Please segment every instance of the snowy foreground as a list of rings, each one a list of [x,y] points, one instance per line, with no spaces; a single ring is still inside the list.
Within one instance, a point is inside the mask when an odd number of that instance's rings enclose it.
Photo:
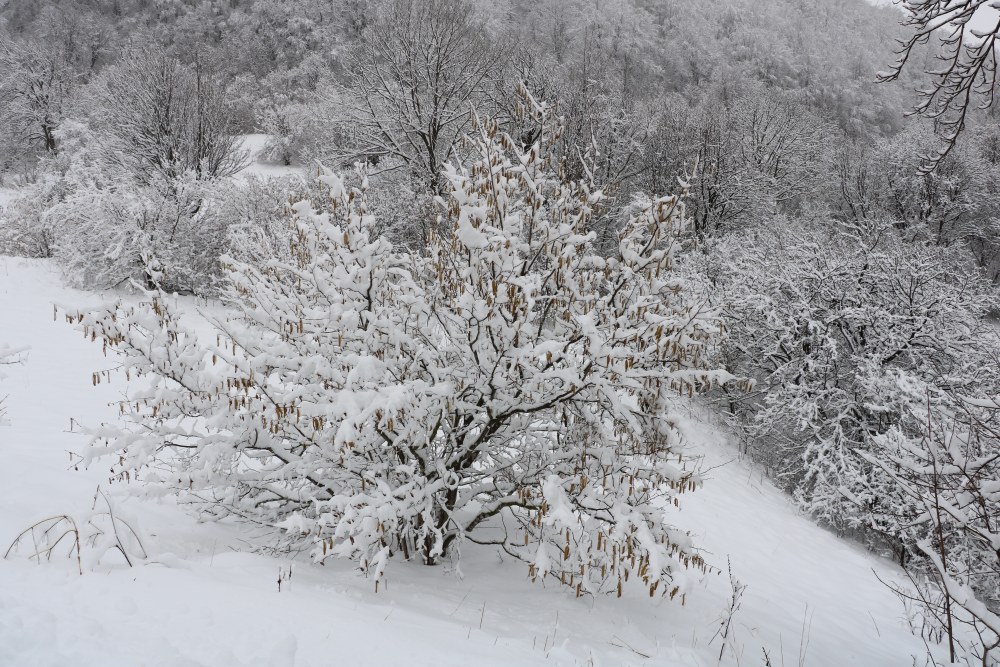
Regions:
[[[99,303],[103,296],[66,289],[49,262],[0,257],[0,343],[31,348],[23,365],[5,368],[0,395],[7,394],[7,425],[0,426],[0,553],[28,525],[55,514],[84,515],[91,508],[97,486],[108,492],[116,512],[141,531],[149,557],[129,568],[114,551],[93,562],[84,546],[84,575],[63,552],[41,566],[21,555],[0,562],[0,666],[124,666],[535,665],[710,665],[723,664],[788,666],[909,665],[925,648],[908,630],[902,605],[878,580],[901,581],[900,570],[817,527],[797,512],[785,497],[735,456],[718,429],[693,423],[688,427],[711,472],[705,488],[686,497],[677,522],[697,529],[696,543],[722,574],[710,574],[685,601],[652,601],[636,592],[624,598],[576,599],[564,590],[529,583],[525,566],[503,561],[489,548],[463,547],[461,570],[393,563],[387,586],[378,592],[346,562],[318,566],[245,552],[253,532],[239,525],[203,524],[168,500],[131,497],[136,488],[107,484],[104,465],[74,471],[70,454],[87,446],[77,424],[95,425],[115,417],[108,402],[121,395],[122,385],[92,385],[92,374],[115,363],[64,321],[53,321],[53,303],[80,305]],[[716,634],[731,597],[727,557],[737,578],[747,586],[724,648]],[[278,572],[292,567],[293,579],[278,590]]]

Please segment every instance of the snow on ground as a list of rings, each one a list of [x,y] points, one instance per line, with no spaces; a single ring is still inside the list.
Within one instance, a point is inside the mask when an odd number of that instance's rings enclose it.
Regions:
[[[503,561],[488,548],[463,548],[462,579],[447,568],[393,563],[387,588],[378,593],[345,562],[320,567],[296,561],[291,583],[278,592],[278,571],[291,561],[238,550],[253,532],[242,526],[201,523],[169,500],[135,497],[125,485],[108,486],[104,465],[73,471],[69,451],[80,451],[86,443],[76,424],[94,425],[115,417],[107,403],[121,394],[121,383],[92,385],[92,372],[115,364],[64,320],[54,321],[52,303],[94,305],[107,297],[64,288],[53,266],[44,261],[0,257],[0,344],[31,347],[24,365],[6,368],[0,394],[8,394],[8,425],[0,428],[0,553],[30,523],[59,513],[81,514],[90,508],[98,483],[110,493],[116,511],[143,531],[150,558],[131,569],[112,553],[79,575],[74,562],[61,555],[39,565],[22,556],[0,561],[0,666],[297,667],[411,665],[610,665],[705,666],[718,664],[719,639],[712,640],[731,591],[727,574],[710,575],[683,604],[628,595],[624,598],[576,599],[561,589],[530,584],[523,566]],[[732,626],[733,646],[725,651],[722,665],[764,665],[766,651],[773,667],[908,666],[923,645],[907,631],[898,600],[875,579],[900,580],[898,568],[838,539],[799,515],[783,495],[733,456],[717,429],[692,421],[689,429],[712,470],[706,488],[686,497],[677,521],[695,531],[709,561],[725,570],[728,556],[736,576],[748,586]]]
[[[266,134],[248,134],[241,137],[241,148],[249,154],[249,163],[237,176],[242,177],[255,176],[259,178],[278,178],[288,176],[301,176],[304,172],[303,168],[298,166],[289,166],[282,164],[278,161],[270,160],[265,158],[268,145],[271,140],[271,136]]]

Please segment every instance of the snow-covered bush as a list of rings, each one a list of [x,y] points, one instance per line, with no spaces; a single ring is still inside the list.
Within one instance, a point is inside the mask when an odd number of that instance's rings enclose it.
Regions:
[[[296,177],[263,179],[251,177],[243,181],[216,185],[213,192],[216,203],[216,215],[225,229],[226,238],[225,253],[229,258],[251,265],[262,265],[272,259],[290,260],[292,256],[292,242],[295,235],[294,230],[288,223],[287,212],[290,204],[305,199],[322,202],[327,194],[322,187],[311,186]]]
[[[189,174],[173,179],[157,175],[149,185],[107,180],[85,184],[43,214],[49,225],[60,229],[57,254],[68,278],[74,283],[91,288],[126,286],[134,282],[145,287],[157,286],[166,290],[188,293],[209,293],[221,275],[219,259],[227,247],[227,231],[216,210],[218,206],[212,184],[206,183]]]
[[[282,181],[270,186],[255,180],[208,179],[194,171],[172,173],[168,170],[152,170],[142,179],[106,162],[101,134],[85,123],[66,121],[55,135],[64,151],[45,160],[45,175],[25,189],[0,212],[0,252],[19,256],[56,258],[71,284],[98,289],[128,285],[133,281],[145,286],[157,285],[169,291],[212,293],[221,275],[220,256],[231,250],[243,252],[274,233],[276,215],[287,201],[288,184]],[[257,251],[266,254],[276,251],[272,244]]]
[[[261,81],[252,103],[256,127],[270,138],[263,155],[266,159],[286,164],[312,164],[318,159],[328,156],[335,145],[345,140],[336,130],[336,99],[344,94],[343,85],[333,70],[318,57],[310,57],[297,68],[290,71],[272,73]]]
[[[41,163],[42,176],[29,186],[17,189],[17,196],[4,207],[0,208],[0,253],[17,256],[48,258],[56,255],[62,230],[57,221],[47,216],[48,210],[85,185],[94,180],[93,155],[91,148],[93,136],[87,124],[66,120],[52,133],[62,150],[57,154],[50,154]]]
[[[729,339],[724,349],[728,368],[756,379],[758,392],[734,403],[751,454],[771,469],[808,512],[841,530],[871,530],[911,546],[915,534],[905,520],[890,520],[891,511],[909,502],[882,471],[858,453],[873,449],[873,438],[907,422],[913,396],[907,388],[915,381],[966,389],[998,381],[993,358],[999,347],[985,315],[996,305],[996,295],[962,251],[905,243],[890,223],[847,227],[828,222],[777,221],[728,237],[718,246],[713,262],[720,298],[728,311]]]
[[[17,197],[8,204],[0,208],[0,254],[25,257],[52,257],[56,251],[57,231],[50,226],[44,215],[46,208],[55,201],[61,183],[53,179],[44,179],[43,183],[28,188],[26,194]]]
[[[442,230],[422,253],[402,250],[369,233],[376,221],[367,213],[364,190],[349,188],[330,171],[321,176],[329,191],[321,207],[301,201],[288,210],[294,230],[293,257],[257,265],[231,260],[227,272],[232,310],[207,341],[186,324],[162,293],[141,305],[119,304],[72,318],[122,352],[125,372],[152,381],[122,403],[124,423],[100,432],[95,454],[115,454],[115,471],[174,489],[218,516],[233,515],[280,530],[276,543],[311,549],[315,559],[346,556],[378,579],[392,554],[432,564],[456,553],[461,540],[492,544],[528,564],[532,578],[553,577],[577,591],[619,590],[631,578],[654,594],[673,595],[684,588],[678,570],[705,565],[686,534],[670,526],[667,514],[680,495],[701,483],[686,453],[673,402],[733,378],[705,363],[721,332],[720,320],[688,293],[673,264],[677,237],[684,233],[683,199],[673,196],[638,202],[622,226],[615,254],[606,258],[595,253],[587,225],[605,198],[585,182],[565,180],[550,151],[560,132],[558,122],[523,94],[544,130],[541,141],[523,150],[492,121],[476,122],[469,165],[446,168],[449,193],[441,202]]]
[[[183,292],[210,293],[221,274],[219,257],[227,250],[226,226],[217,211],[219,194],[229,186],[219,180],[239,170],[245,157],[227,119],[227,102],[222,84],[198,65],[190,68],[160,51],[144,53],[131,48],[119,64],[94,83],[91,100],[97,106],[89,124],[66,122],[63,154],[49,159],[49,174],[15,203],[4,227],[4,245],[23,255],[57,256],[70,282],[86,287],[107,288],[131,283]]]
[[[897,585],[892,587],[902,599],[919,603],[947,643],[952,664],[1000,665],[1000,618],[995,605],[1000,596],[1000,528],[996,522],[1000,514],[1000,397],[972,386],[955,392],[913,383],[914,395],[910,405],[910,424],[894,428],[875,438],[877,446],[864,457],[880,470],[911,503],[911,511],[893,518],[920,527],[920,535],[914,547],[923,560],[923,585],[910,590]]]

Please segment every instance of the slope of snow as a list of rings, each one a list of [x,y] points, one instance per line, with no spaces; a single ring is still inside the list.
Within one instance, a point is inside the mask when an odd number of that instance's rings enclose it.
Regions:
[[[46,262],[0,257],[0,343],[32,347],[23,365],[5,368],[0,394],[8,394],[8,425],[0,428],[0,553],[30,523],[59,513],[82,514],[91,507],[97,485],[108,491],[116,512],[142,531],[150,557],[130,568],[112,552],[79,574],[63,549],[51,562],[35,563],[22,554],[0,562],[0,665],[172,666],[489,665],[717,665],[721,644],[715,634],[731,593],[727,573],[709,575],[684,602],[651,601],[634,593],[623,598],[577,599],[557,588],[529,584],[524,566],[502,561],[491,549],[464,547],[460,576],[449,568],[393,563],[387,587],[378,593],[346,563],[316,566],[304,561],[239,551],[254,534],[247,526],[202,523],[167,499],[140,498],[129,485],[108,485],[105,465],[74,471],[69,453],[86,447],[77,424],[95,425],[116,415],[108,404],[124,391],[121,383],[92,385],[92,372],[113,367],[114,361],[63,321],[53,321],[53,302],[76,305],[95,304],[108,297],[63,288],[54,267]],[[783,495],[734,457],[719,430],[690,419],[689,430],[712,470],[705,488],[688,496],[676,520],[696,533],[709,561],[725,571],[727,559],[746,588],[721,665],[763,665],[765,650],[772,665],[903,667],[924,650],[904,625],[901,604],[874,576],[897,581],[903,576],[894,566],[838,539],[799,515]],[[278,592],[278,571],[292,566],[293,579]]]

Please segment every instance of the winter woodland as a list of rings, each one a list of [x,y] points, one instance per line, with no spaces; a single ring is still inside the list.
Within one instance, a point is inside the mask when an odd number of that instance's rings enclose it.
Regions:
[[[907,622],[918,649],[898,652],[899,665],[1000,665],[1000,106],[994,103],[1000,4],[994,0],[599,0],[8,0],[0,4],[0,254],[54,267],[70,299],[54,305],[59,327],[76,330],[108,358],[86,378],[94,386],[114,384],[113,419],[76,414],[71,467],[101,470],[105,479],[86,518],[19,516],[21,534],[0,534],[6,566],[28,558],[89,572],[117,558],[131,567],[154,559],[137,520],[116,513],[116,493],[171,501],[205,522],[239,531],[244,549],[304,568],[341,563],[377,597],[402,572],[429,565],[461,578],[464,552],[491,552],[550,596],[583,605],[640,594],[652,610],[698,598],[706,576],[728,575],[732,592],[703,664],[786,664],[736,632],[767,619],[741,619],[740,562],[704,550],[683,508],[717,482],[690,437],[692,418],[731,440],[730,457],[777,488],[800,515],[903,576],[872,584],[890,592]],[[0,371],[38,362],[13,318],[0,313]],[[0,452],[13,412],[0,400]],[[0,396],[14,401],[19,386],[0,377]]]

